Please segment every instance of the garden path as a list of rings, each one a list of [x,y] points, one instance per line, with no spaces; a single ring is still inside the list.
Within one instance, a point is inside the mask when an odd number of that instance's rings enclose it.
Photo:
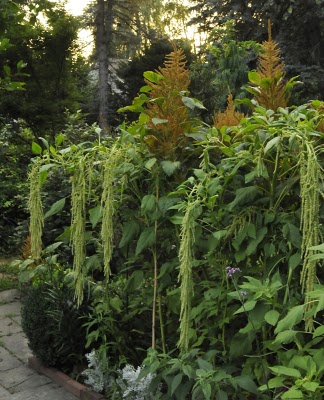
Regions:
[[[21,303],[19,299],[19,293],[16,289],[0,292],[0,400],[76,400],[77,398],[49,378],[39,374],[27,366],[27,362],[31,354],[27,344],[27,340],[21,328],[21,318],[20,313],[21,307]]]

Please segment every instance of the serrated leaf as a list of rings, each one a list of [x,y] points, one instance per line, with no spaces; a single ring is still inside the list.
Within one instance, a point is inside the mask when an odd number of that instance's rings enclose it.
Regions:
[[[148,228],[146,228],[141,234],[138,240],[136,247],[135,255],[138,256],[141,252],[154,244],[155,240],[155,234],[153,226]]]
[[[58,213],[64,208],[65,204],[65,198],[63,198],[54,203],[51,207],[47,212],[44,217],[46,219]]]
[[[278,311],[274,310],[270,310],[265,314],[264,318],[267,323],[273,326],[275,326],[278,320],[280,315]]]

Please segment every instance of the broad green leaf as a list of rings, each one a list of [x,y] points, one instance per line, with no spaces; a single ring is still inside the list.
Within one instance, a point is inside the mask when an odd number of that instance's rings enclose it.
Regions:
[[[265,314],[264,318],[267,323],[273,326],[275,326],[278,320],[280,315],[278,311],[274,310],[270,310]]]
[[[280,377],[276,376],[268,381],[267,385],[265,384],[260,387],[259,388],[260,391],[264,391],[269,389],[268,388],[272,389],[275,388],[282,387],[285,379],[284,377]]]
[[[55,137],[55,142],[56,146],[60,146],[64,140],[65,139],[65,135],[61,133],[59,134]]]
[[[57,242],[53,243],[53,244],[46,247],[45,249],[45,253],[49,253],[54,251],[62,244],[64,243],[62,242]]]
[[[155,236],[154,227],[148,227],[142,232],[138,240],[136,247],[135,255],[138,256],[141,252],[154,244],[155,240]]]
[[[269,367],[270,370],[276,374],[281,375],[289,376],[298,378],[302,376],[301,375],[299,371],[297,369],[285,367],[286,366],[275,366],[273,367]]]
[[[152,71],[145,71],[143,75],[145,79],[146,79],[151,82],[157,84],[162,80],[165,78],[162,75]]]
[[[302,384],[302,387],[308,391],[315,392],[317,389],[319,385],[319,384],[320,383],[307,381]]]
[[[250,71],[248,74],[248,78],[250,82],[256,85],[260,85],[261,83],[261,78],[259,74],[255,71]]]
[[[276,136],[278,137],[275,137],[268,142],[264,149],[264,154],[265,154],[271,149],[275,146],[277,146],[281,139],[280,136]]]
[[[197,361],[199,368],[205,371],[209,371],[213,370],[213,365],[209,362],[208,361],[201,358],[198,358]]]
[[[197,108],[202,109],[206,109],[202,103],[202,102],[197,99],[189,97],[183,96],[182,99],[183,104],[189,108],[193,110],[193,109]]]
[[[161,164],[163,170],[166,174],[167,176],[171,176],[180,166],[181,165],[179,161],[175,161],[165,160],[166,161],[162,161]]]
[[[152,90],[152,87],[148,85],[144,85],[146,86],[142,86],[140,89],[140,93],[146,93]]]
[[[183,376],[183,374],[181,373],[179,374],[178,374],[172,379],[171,386],[170,391],[171,389],[171,397],[177,389],[178,387],[181,383]]]
[[[48,175],[48,171],[47,170],[43,170],[45,171],[40,172],[39,177],[39,181],[40,185],[44,185],[43,184],[46,180]]]
[[[154,195],[152,194],[148,194],[150,195],[146,195],[142,198],[141,207],[142,214],[147,214],[151,213],[155,210],[156,206],[156,199]]]
[[[222,390],[218,390],[216,396],[216,400],[228,400],[228,395]]]
[[[47,211],[44,217],[46,219],[58,213],[64,208],[65,204],[65,198],[63,198],[54,203],[49,210],[50,211]]]
[[[291,223],[286,223],[283,227],[283,231],[284,237],[288,239],[295,247],[300,248],[301,243],[302,239],[300,231],[296,226]]]
[[[247,186],[249,187],[244,187],[236,190],[236,193],[235,191],[236,196],[234,200],[228,205],[229,210],[233,210],[236,206],[241,205],[247,203],[253,203],[254,200],[261,195],[262,195],[262,191],[259,187],[255,186]]]
[[[202,390],[205,398],[206,400],[210,400],[212,391],[211,386],[209,383],[204,383],[202,386]]]
[[[125,291],[134,291],[138,289],[142,284],[144,280],[144,272],[141,270],[138,270],[134,271],[128,280],[127,280],[125,288]]]
[[[321,325],[323,326],[318,326],[320,327],[316,328],[313,334],[313,338],[321,336],[324,336],[324,325]]]
[[[299,323],[303,318],[304,314],[304,305],[300,305],[294,307],[290,309],[287,315],[283,319],[279,321],[275,331],[276,334],[283,331],[290,329],[295,325]]]
[[[299,332],[292,330],[284,330],[286,331],[279,332],[276,337],[276,339],[272,342],[274,346],[275,345],[282,344],[286,344],[290,343],[295,339],[296,335]]]
[[[237,314],[247,312],[253,310],[257,302],[258,301],[253,300],[249,300],[251,301],[248,301],[233,314]]]
[[[240,376],[234,377],[233,380],[239,387],[251,393],[257,394],[257,387],[255,383],[252,379],[252,378],[246,375],[242,375]]]
[[[294,387],[292,388],[291,388],[287,391],[282,394],[281,397],[284,400],[292,400],[304,399],[304,395],[303,395],[302,391]]]
[[[221,231],[214,232],[212,235],[215,239],[220,240],[225,237],[228,233],[228,231],[226,230],[219,230]]]
[[[155,158],[150,158],[145,164],[145,168],[149,170],[151,170],[151,169],[156,162],[158,160]]]
[[[140,228],[138,222],[134,221],[128,221],[130,222],[126,222],[123,226],[123,232],[121,240],[119,244],[119,248],[122,248],[130,244],[130,243],[136,235],[138,235]]]
[[[164,197],[160,197],[158,201],[158,207],[162,214],[163,215],[167,214],[166,213],[170,208],[171,207],[181,202],[181,198],[173,196],[162,196]]]
[[[264,238],[268,231],[268,228],[266,227],[262,227],[262,228],[258,230],[256,234],[256,238],[251,240],[248,245],[245,251],[245,253],[248,257],[249,256],[255,253],[258,245]]]
[[[298,252],[297,252],[290,257],[288,262],[289,268],[293,269],[297,267],[299,264],[301,260],[301,254]]]
[[[42,153],[42,148],[38,143],[34,142],[32,142],[32,152],[37,155],[43,154]]]
[[[95,227],[99,221],[102,215],[102,210],[101,206],[97,206],[97,207],[90,209],[89,212],[90,217],[89,218],[92,225],[92,229],[96,228]]]
[[[46,164],[41,166],[39,170],[40,174],[41,173],[45,171],[47,171],[53,167],[54,167],[57,165],[52,163],[50,164]]]

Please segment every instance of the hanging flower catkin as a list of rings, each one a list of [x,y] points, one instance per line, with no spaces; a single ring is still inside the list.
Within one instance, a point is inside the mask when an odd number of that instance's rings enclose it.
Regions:
[[[41,185],[39,175],[39,169],[40,165],[39,161],[36,161],[31,170],[29,174],[30,188],[28,203],[28,207],[30,214],[30,224],[29,229],[31,241],[31,255],[34,259],[38,259],[41,257],[42,245],[42,234],[44,223],[44,218],[42,202],[41,197]]]
[[[82,157],[77,166],[71,179],[72,183],[71,204],[71,234],[70,238],[72,247],[72,252],[74,257],[73,264],[75,275],[75,295],[78,305],[82,304],[83,296],[83,288],[86,276],[85,263],[85,233],[86,203],[86,192],[85,169],[85,161]]]
[[[309,258],[312,252],[309,248],[319,244],[319,202],[320,190],[321,170],[314,147],[310,142],[305,142],[305,150],[300,153],[300,186],[301,208],[301,217],[300,228],[302,232],[302,241],[301,250],[303,262],[300,281],[302,286],[302,290],[307,293],[314,290],[314,285],[316,278],[316,267],[317,261]],[[313,328],[313,322],[311,318],[306,319],[306,330],[310,332]],[[306,294],[306,305],[305,312],[311,308],[312,303]]]
[[[106,277],[109,278],[111,272],[110,267],[110,262],[113,250],[113,237],[114,233],[113,224],[113,217],[115,212],[114,199],[114,182],[115,174],[114,176],[115,169],[123,157],[123,151],[121,148],[113,147],[112,148],[109,155],[103,162],[103,191],[101,200],[102,212],[102,221],[101,234],[104,256],[104,272]]]
[[[195,240],[194,229],[195,223],[194,210],[196,203],[193,201],[189,201],[187,205],[185,214],[181,226],[179,255],[180,267],[178,280],[181,281],[180,292],[180,301],[181,305],[180,312],[180,336],[178,346],[182,352],[186,352],[188,350],[189,342],[189,333],[191,309],[191,301],[193,293],[192,271],[193,255],[193,247]]]

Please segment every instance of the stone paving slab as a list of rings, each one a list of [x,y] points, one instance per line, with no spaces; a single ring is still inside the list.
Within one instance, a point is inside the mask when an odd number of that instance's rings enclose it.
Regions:
[[[0,400],[11,400],[11,396],[9,392],[5,389],[0,386]]]
[[[21,365],[21,361],[20,361],[6,350],[5,348],[1,347],[0,348],[0,372],[5,371],[11,370],[20,366]]]
[[[5,304],[1,304],[0,309],[0,316],[5,317],[13,317],[20,316],[21,308],[21,303],[17,301],[14,302],[6,303]]]
[[[11,353],[25,364],[27,364],[28,360],[28,359],[32,354],[28,346],[28,342],[23,332],[13,334],[9,336],[5,336],[1,337],[1,343],[2,341],[4,347],[10,351]]]
[[[0,337],[5,336],[11,335],[17,333],[22,332],[22,329],[20,325],[12,319],[8,317],[0,317]]]
[[[63,388],[56,384],[51,384],[44,386],[40,387],[32,391],[25,391],[12,395],[8,399],[0,397],[0,400],[76,400],[76,397],[69,393],[64,390]]]

